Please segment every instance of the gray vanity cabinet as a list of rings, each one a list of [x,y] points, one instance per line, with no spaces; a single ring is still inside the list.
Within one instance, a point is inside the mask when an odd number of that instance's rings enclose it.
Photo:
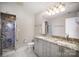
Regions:
[[[78,54],[79,54],[79,53],[76,52],[76,51],[62,46],[60,46],[51,42],[45,41],[47,40],[39,39],[35,39],[34,41],[35,43],[34,48],[34,52],[40,57],[73,57],[77,55]]]

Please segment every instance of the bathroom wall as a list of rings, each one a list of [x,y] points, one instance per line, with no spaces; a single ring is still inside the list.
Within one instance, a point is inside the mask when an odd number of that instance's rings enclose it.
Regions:
[[[23,5],[21,4],[11,2],[9,3],[10,2],[6,3],[2,3],[1,1],[0,6],[0,12],[2,12],[16,15],[16,46],[17,48],[23,46],[25,41],[28,42],[32,41],[34,34],[34,15],[30,14],[28,11],[23,9]]]

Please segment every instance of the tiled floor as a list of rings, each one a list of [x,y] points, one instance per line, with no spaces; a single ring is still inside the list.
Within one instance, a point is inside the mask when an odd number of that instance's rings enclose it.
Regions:
[[[32,49],[32,47],[29,47],[25,46],[20,48],[16,50],[15,50],[5,53],[3,53],[3,57],[37,57],[34,53]]]

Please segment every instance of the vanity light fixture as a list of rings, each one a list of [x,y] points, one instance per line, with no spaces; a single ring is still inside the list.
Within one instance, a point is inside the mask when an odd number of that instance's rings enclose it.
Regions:
[[[52,15],[54,15],[58,13],[63,12],[65,11],[65,7],[63,3],[62,5],[61,3],[57,5],[51,8],[50,7],[47,11],[47,14],[51,16]]]

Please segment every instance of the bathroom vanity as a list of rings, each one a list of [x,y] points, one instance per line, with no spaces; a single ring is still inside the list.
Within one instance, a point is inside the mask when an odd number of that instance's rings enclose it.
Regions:
[[[78,53],[79,49],[79,45],[78,40],[77,42],[75,38],[68,38],[72,41],[67,41],[65,37],[56,36],[52,36],[44,35],[46,36],[41,35],[40,36],[36,36],[34,40],[35,43],[34,48],[34,52],[35,52],[37,56],[44,57],[72,57],[79,56],[79,51]],[[75,39],[75,41],[72,40]]]

